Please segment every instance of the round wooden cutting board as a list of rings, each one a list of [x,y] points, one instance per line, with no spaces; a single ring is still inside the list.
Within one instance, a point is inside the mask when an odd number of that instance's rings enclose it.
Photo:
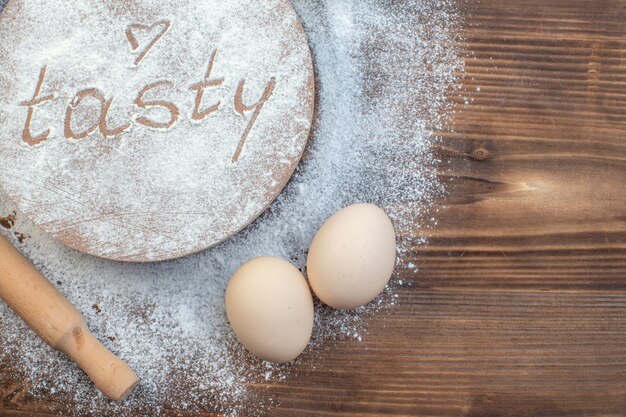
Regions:
[[[288,0],[269,0],[261,3],[250,0],[177,0],[170,2],[147,0],[128,2],[88,0],[77,3],[58,0],[10,0],[0,19],[0,183],[24,214],[52,236],[75,249],[104,258],[138,262],[167,260],[203,250],[232,236],[258,217],[281,191],[295,169],[308,139],[314,104],[314,82],[310,50],[299,19]]]

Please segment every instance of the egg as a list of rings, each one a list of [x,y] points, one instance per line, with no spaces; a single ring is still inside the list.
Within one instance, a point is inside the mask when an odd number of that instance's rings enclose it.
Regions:
[[[392,222],[381,208],[370,204],[357,204],[345,208],[336,213],[325,222],[313,239],[307,258],[307,274],[312,289],[322,302],[337,309],[353,309],[367,304],[382,292],[392,275],[396,258],[396,238]]]
[[[285,260],[271,257],[260,257],[249,261],[240,267],[233,275],[227,287],[225,301],[227,317],[239,342],[258,358],[275,363],[286,363],[300,355],[309,342],[312,332],[314,317],[314,309],[312,296],[307,281],[297,268]]]

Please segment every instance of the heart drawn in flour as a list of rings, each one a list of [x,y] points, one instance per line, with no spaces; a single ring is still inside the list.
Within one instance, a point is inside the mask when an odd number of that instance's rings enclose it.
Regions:
[[[144,47],[142,51],[135,60],[134,65],[137,66],[164,35],[169,29],[171,25],[171,22],[167,20],[161,20],[150,25],[146,25],[135,23],[129,25],[125,33],[127,38],[130,43],[132,52],[137,51],[141,46],[137,39],[137,35],[139,35],[143,32],[149,34],[151,34],[157,27],[159,30],[149,43]]]

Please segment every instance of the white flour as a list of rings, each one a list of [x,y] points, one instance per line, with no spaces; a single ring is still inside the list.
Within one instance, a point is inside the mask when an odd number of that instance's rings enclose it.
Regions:
[[[436,179],[430,146],[436,139],[431,132],[444,128],[452,108],[445,96],[458,85],[464,62],[455,45],[461,19],[452,1],[408,0],[394,3],[383,0],[295,0],[294,5],[303,22],[313,51],[319,94],[318,111],[313,137],[295,176],[268,212],[242,233],[211,250],[183,259],[160,264],[138,265],[110,262],[77,253],[51,240],[19,214],[12,230],[1,229],[85,315],[96,336],[137,371],[143,384],[122,406],[137,407],[132,414],[154,415],[165,407],[206,408],[231,414],[261,414],[273,405],[273,399],[260,394],[254,396],[247,384],[288,381],[292,376],[290,365],[274,366],[255,360],[236,342],[224,317],[223,296],[228,278],[241,263],[258,255],[273,255],[288,259],[303,268],[307,248],[318,226],[336,210],[357,200],[382,204],[393,218],[400,236],[398,269],[418,269],[401,256],[424,239],[406,237],[410,230],[429,228],[430,224],[414,224],[416,218],[442,190]],[[121,414],[120,406],[107,402],[72,363],[43,344],[4,304],[0,304],[0,369],[11,364],[31,381],[30,395],[76,402],[76,413]],[[312,346],[320,346],[331,338],[348,337],[360,340],[367,337],[363,326],[369,315],[395,304],[394,283],[371,305],[356,312],[341,312],[318,306]],[[0,216],[10,214],[15,207],[0,193]],[[14,232],[29,236],[20,245]],[[314,356],[305,354],[301,361],[314,361]]]
[[[181,257],[216,244],[247,225],[272,201],[294,170],[309,136],[313,97],[310,50],[293,9],[286,0],[221,0],[135,1],[131,2],[84,0],[79,3],[56,0],[14,0],[6,6],[0,32],[0,128],[6,136],[0,143],[0,177],[5,190],[31,220],[53,236],[84,252],[115,260],[152,261]],[[49,129],[49,135],[36,141],[22,138],[28,108],[16,104],[34,98],[38,78],[41,86],[37,98],[50,98],[34,108],[28,130],[34,137]],[[107,117],[101,119],[102,103],[92,96],[76,101],[79,90],[112,102]],[[107,125],[82,138],[100,119]],[[145,57],[135,65],[152,38],[156,42]],[[141,26],[153,23],[157,26],[150,30]],[[219,84],[199,87],[205,81]],[[258,105],[267,90],[268,98]],[[119,132],[108,136],[107,129]],[[201,90],[202,100],[195,102]]]

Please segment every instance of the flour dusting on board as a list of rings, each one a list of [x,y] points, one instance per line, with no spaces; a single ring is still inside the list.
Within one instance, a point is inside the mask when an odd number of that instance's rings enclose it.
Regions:
[[[50,235],[80,251],[109,259],[131,261],[160,261],[194,253],[219,243],[250,223],[273,201],[294,171],[309,137],[314,102],[313,75],[310,49],[293,7],[285,0],[265,0],[251,7],[238,0],[166,2],[155,0],[116,1],[82,0],[79,5],[59,0],[13,0],[6,5],[0,23],[0,130],[7,136],[0,143],[0,180],[4,189],[26,216]]]
[[[208,409],[232,415],[268,415],[275,401],[253,385],[269,382],[285,385],[294,376],[293,365],[271,365],[255,360],[236,342],[224,314],[224,292],[229,277],[240,264],[253,257],[263,255],[281,256],[304,268],[307,249],[317,228],[337,209],[360,200],[382,205],[394,220],[399,236],[399,269],[416,269],[404,261],[402,254],[423,243],[422,238],[407,236],[416,228],[415,221],[442,190],[434,174],[435,161],[429,148],[437,138],[431,133],[445,128],[452,107],[445,97],[460,84],[456,77],[463,69],[463,61],[455,43],[461,19],[453,1],[410,0],[392,3],[384,0],[294,0],[294,4],[311,44],[317,80],[318,112],[309,146],[291,182],[265,214],[237,236],[210,250],[183,259],[157,264],[121,264],[84,255],[60,245],[31,224],[20,212],[9,221],[0,221],[0,230],[84,313],[95,336],[136,370],[143,383],[122,406],[109,402],[95,390],[79,369],[67,359],[44,345],[4,304],[0,304],[0,369],[13,369],[31,382],[27,395],[73,402],[77,414],[116,415],[133,410],[133,415],[155,415],[167,408]],[[397,299],[393,291],[398,282],[392,282],[383,295],[366,307],[349,313],[317,306],[313,340],[308,351],[296,361],[315,362],[314,350],[334,338],[367,339],[367,317],[393,307]],[[7,218],[16,209],[5,195],[0,193],[0,217]]]

